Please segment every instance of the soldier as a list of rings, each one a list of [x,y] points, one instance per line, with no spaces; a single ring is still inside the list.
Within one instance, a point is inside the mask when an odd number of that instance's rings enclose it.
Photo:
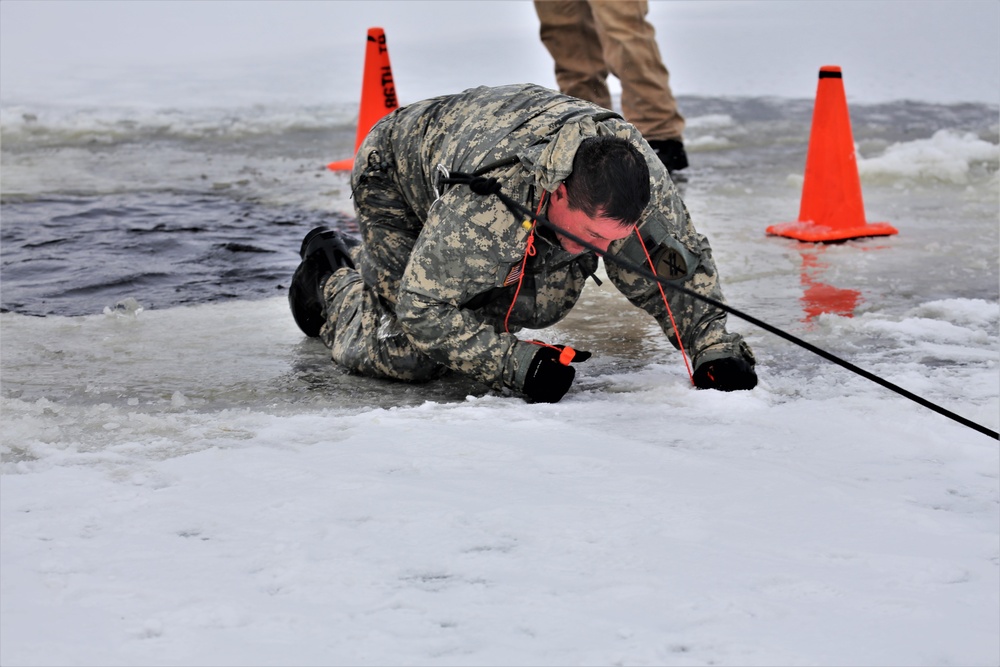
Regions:
[[[357,374],[408,381],[427,381],[451,370],[468,375],[495,389],[508,388],[535,402],[558,402],[568,390],[576,374],[570,362],[584,361],[591,354],[517,338],[521,328],[540,329],[560,321],[573,306],[598,265],[598,254],[570,237],[585,241],[598,250],[641,266],[652,262],[659,276],[721,302],[723,298],[708,241],[696,232],[663,164],[634,127],[605,108],[534,85],[522,85],[481,87],[400,107],[375,125],[357,152],[352,178],[353,197],[362,239],[355,247],[336,232],[317,228],[305,237],[289,294],[293,317],[305,334],[323,339],[336,363]],[[652,314],[676,348],[678,338],[692,358],[695,386],[729,391],[756,387],[753,352],[738,334],[726,332],[726,313],[680,291],[661,288],[656,282],[606,260],[605,273],[630,302]],[[562,233],[527,223],[496,196],[447,182],[457,173],[494,177],[505,195],[548,218]]]

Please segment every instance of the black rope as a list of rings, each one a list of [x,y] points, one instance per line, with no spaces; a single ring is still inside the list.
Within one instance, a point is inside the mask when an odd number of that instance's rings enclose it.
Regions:
[[[484,196],[494,194],[512,211],[526,216],[602,257],[603,259],[658,283],[709,304],[797,345],[823,358],[965,426],[995,439],[1000,439],[1000,433],[970,420],[913,393],[825,350],[726,304],[664,279],[645,267],[613,255],[608,255],[588,242],[555,225],[544,216],[538,215],[503,193],[498,179],[453,172],[438,181],[443,184],[466,184],[477,194]]]
[[[469,180],[468,185],[473,192],[482,196],[486,196],[490,194],[496,194],[503,201],[505,197],[502,192],[499,181],[495,178],[480,177],[473,177]]]

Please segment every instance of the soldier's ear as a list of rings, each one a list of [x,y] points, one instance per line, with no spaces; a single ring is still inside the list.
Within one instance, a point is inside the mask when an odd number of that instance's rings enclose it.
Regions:
[[[564,183],[560,183],[554,191],[549,195],[549,199],[547,215],[550,217],[554,215],[559,216],[561,212],[567,209],[569,202],[567,189]]]
[[[565,183],[560,183],[550,196],[552,201],[557,201],[561,202],[568,197],[567,189]]]

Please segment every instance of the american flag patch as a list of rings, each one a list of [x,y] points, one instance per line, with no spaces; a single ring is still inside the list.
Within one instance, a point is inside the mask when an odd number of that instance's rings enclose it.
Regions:
[[[504,281],[503,286],[509,286],[515,283],[520,279],[522,271],[522,263],[518,263],[511,269]]]

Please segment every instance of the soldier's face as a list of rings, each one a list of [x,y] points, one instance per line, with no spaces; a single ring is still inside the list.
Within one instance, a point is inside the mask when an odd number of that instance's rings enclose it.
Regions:
[[[599,249],[602,253],[606,252],[611,242],[627,237],[631,232],[631,228],[622,227],[619,221],[611,218],[588,216],[584,211],[570,209],[565,186],[561,184],[551,196],[547,214],[550,221],[560,228]],[[579,254],[585,252],[586,248],[557,232],[556,235],[563,249],[572,254]]]

